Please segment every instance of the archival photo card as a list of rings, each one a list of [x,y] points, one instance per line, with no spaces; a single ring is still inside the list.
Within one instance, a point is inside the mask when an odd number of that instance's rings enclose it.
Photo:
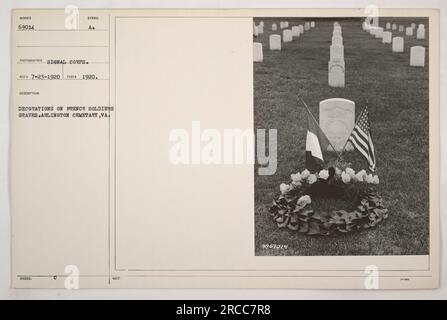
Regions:
[[[59,9],[15,9],[11,16],[11,108],[10,189],[12,229],[12,287],[17,288],[276,288],[349,289],[407,289],[436,288],[439,284],[439,11],[424,9],[269,9],[211,10],[86,9],[71,6]]]

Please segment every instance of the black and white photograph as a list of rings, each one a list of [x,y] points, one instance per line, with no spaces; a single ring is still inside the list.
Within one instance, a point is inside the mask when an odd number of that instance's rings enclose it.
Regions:
[[[255,255],[260,256],[352,256],[429,255],[429,45],[429,19],[425,17],[378,17],[374,19],[351,17],[320,18],[262,17],[254,19],[253,31],[254,95],[254,128],[277,129],[277,169],[273,175],[255,175]]]
[[[78,0],[43,6],[49,0],[36,0],[35,5],[6,0],[0,11],[7,41],[0,51],[4,57],[3,83],[3,168],[0,234],[0,298],[14,299],[180,299],[166,312],[177,317],[274,316],[288,308],[275,306],[268,300],[440,298],[446,297],[445,238],[447,219],[443,219],[446,179],[445,169],[447,122],[445,83],[445,3],[357,3],[348,1],[263,3],[225,3],[216,1],[214,6],[137,5],[85,4]],[[193,303],[193,299],[256,299],[260,303]]]

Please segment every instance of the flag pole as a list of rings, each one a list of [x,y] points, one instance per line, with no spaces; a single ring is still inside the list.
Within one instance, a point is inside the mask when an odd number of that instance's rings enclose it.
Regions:
[[[368,99],[364,108],[363,108],[361,112],[357,118],[353,128],[350,133],[346,142],[339,156],[339,159],[343,160],[342,159],[341,157],[344,152],[347,145],[349,141],[349,138],[354,130],[358,122],[364,111],[368,105]]]
[[[324,135],[332,148],[337,155],[339,157],[340,157],[339,153],[338,153],[333,145],[327,137],[323,130],[321,128],[313,115],[307,105],[301,97],[299,98],[306,108],[308,112],[311,116],[314,121],[317,125],[318,127]]]

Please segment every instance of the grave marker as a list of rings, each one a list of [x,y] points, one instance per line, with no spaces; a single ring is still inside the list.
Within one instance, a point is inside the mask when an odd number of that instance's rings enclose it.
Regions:
[[[388,31],[387,31],[383,33],[382,42],[386,44],[391,43],[392,41],[392,33]]]
[[[263,50],[262,43],[256,42],[254,42],[253,45],[253,61],[256,62],[262,62],[263,60]]]
[[[424,28],[420,28],[420,26],[417,30],[417,39],[421,40],[425,39],[425,30]]]
[[[333,61],[344,61],[344,46],[342,45],[331,45],[330,48],[330,60]]]
[[[291,42],[293,40],[292,35],[292,31],[290,29],[287,29],[283,30],[283,41],[284,43],[288,42]]]
[[[344,61],[329,61],[328,66],[328,82],[329,86],[334,87],[344,87],[345,85],[345,65]]]
[[[399,52],[404,52],[404,39],[401,37],[395,37],[393,38],[392,47],[392,52],[401,53]]]
[[[300,35],[300,31],[298,26],[294,26],[291,28],[292,36],[293,37],[299,37]]]
[[[332,39],[332,45],[343,45],[343,38],[340,36],[333,36]]]
[[[334,30],[333,32],[333,36],[342,36],[342,32],[338,30]]]
[[[349,100],[338,98],[334,98],[332,99],[328,99],[320,102],[319,109],[319,123],[322,130],[338,152],[341,152],[347,141],[355,124],[355,103]],[[330,145],[327,150],[333,150]]]
[[[276,34],[269,36],[269,46],[270,50],[277,50],[281,51],[281,36]]]
[[[376,29],[375,38],[382,38],[383,36],[384,29],[381,27],[379,27]]]
[[[425,48],[421,46],[415,46],[410,48],[410,66],[420,67],[424,67],[425,65]]]
[[[365,22],[363,22],[362,25],[362,29],[365,31],[369,30],[368,29],[368,24]]]

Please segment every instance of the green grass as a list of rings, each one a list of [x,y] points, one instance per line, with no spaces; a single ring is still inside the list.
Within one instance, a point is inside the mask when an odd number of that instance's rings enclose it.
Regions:
[[[255,176],[255,255],[420,255],[429,253],[429,152],[428,31],[428,20],[424,18],[415,19],[395,18],[380,19],[382,27],[388,21],[407,26],[413,22],[426,24],[426,40],[419,40],[393,30],[393,36],[398,35],[404,37],[405,53],[391,53],[391,44],[385,44],[362,30],[360,19],[315,19],[316,27],[290,43],[282,44],[282,52],[268,50],[268,38],[271,33],[271,23],[279,23],[282,19],[262,18],[265,23],[264,32],[253,41],[264,43],[264,62],[254,64],[254,114],[255,128],[278,129],[278,168],[273,176]],[[377,164],[380,181],[379,190],[389,211],[389,218],[373,229],[329,237],[304,235],[288,230],[278,228],[269,215],[268,209],[274,198],[278,196],[280,183],[290,181],[290,174],[304,169],[306,125],[306,111],[299,101],[301,96],[318,119],[319,101],[331,98],[344,98],[356,102],[356,117],[368,101],[372,135],[376,151]],[[346,88],[330,88],[327,81],[328,74],[327,69],[333,26],[335,20],[341,23],[345,48]],[[410,46],[420,45],[426,47],[426,66],[422,68],[409,67]],[[367,167],[366,160],[355,151],[346,154],[345,160],[351,162],[356,171]],[[288,245],[287,249],[263,249],[262,244]],[[289,27],[304,23],[303,19],[288,19]]]

